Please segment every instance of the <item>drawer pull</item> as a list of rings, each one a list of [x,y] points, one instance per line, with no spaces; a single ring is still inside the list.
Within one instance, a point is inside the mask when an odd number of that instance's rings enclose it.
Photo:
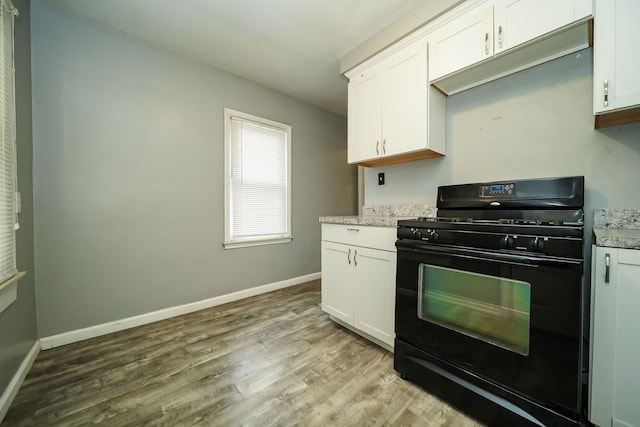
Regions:
[[[352,228],[348,227],[347,230],[348,231],[353,231],[357,232],[361,230],[357,228]]]

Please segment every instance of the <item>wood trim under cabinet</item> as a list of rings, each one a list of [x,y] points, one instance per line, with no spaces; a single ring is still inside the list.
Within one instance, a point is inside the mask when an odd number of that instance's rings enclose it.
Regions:
[[[356,165],[360,166],[369,167],[376,167],[390,165],[405,162],[430,158],[438,157],[442,157],[444,155],[431,150],[424,150],[420,151],[397,155],[378,158],[356,163]]]
[[[597,115],[596,114],[595,119],[594,128],[596,129],[600,128],[621,125],[636,122],[640,122],[640,107],[636,107],[634,108]]]

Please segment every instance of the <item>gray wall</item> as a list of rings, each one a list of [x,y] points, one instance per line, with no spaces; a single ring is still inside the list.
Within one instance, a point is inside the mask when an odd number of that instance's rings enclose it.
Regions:
[[[592,49],[582,51],[447,98],[447,155],[442,158],[424,160],[386,167],[367,169],[365,173],[365,204],[399,204],[416,202],[435,204],[437,186],[457,183],[551,176],[584,175],[586,190],[585,210],[586,224],[590,230],[594,208],[640,208],[640,123],[597,130],[593,130],[592,97]],[[378,172],[385,172],[386,186],[377,186]],[[588,231],[588,244],[592,237]]]
[[[421,27],[464,1],[465,0],[430,0],[418,2],[412,10],[368,40],[348,53],[341,59],[340,66],[340,72],[344,73],[392,44],[411,32]]]
[[[33,88],[34,108],[34,190],[39,334],[43,337],[320,271],[320,228],[317,216],[354,213],[356,209],[355,168],[346,165],[346,119],[308,105],[280,93],[120,34],[64,15],[35,0],[32,4]],[[292,243],[230,250],[223,250],[223,107],[227,107],[292,125]]]
[[[31,96],[30,20],[29,0],[12,0],[20,13],[15,22],[15,44],[17,131],[18,181],[22,199],[22,213],[19,218],[21,227],[16,233],[17,265],[19,270],[28,272],[18,283],[18,299],[0,315],[0,394],[2,394],[36,340],[36,311],[34,277],[33,220],[32,163]]]

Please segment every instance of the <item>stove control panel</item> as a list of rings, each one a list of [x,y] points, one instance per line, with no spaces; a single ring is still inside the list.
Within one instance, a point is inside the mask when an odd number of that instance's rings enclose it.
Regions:
[[[412,228],[401,227],[397,229],[397,237],[400,239],[407,239],[427,241],[432,242],[436,242],[440,237],[438,233],[435,229]]]
[[[419,241],[423,244],[440,245],[469,249],[500,251],[515,253],[531,253],[578,258],[582,256],[583,239],[579,237],[571,237],[551,236],[539,234],[504,233],[486,232],[471,232],[463,230],[440,229],[400,226],[397,230],[397,239],[407,241]]]
[[[480,197],[490,197],[494,198],[505,197],[513,197],[515,193],[515,187],[513,183],[497,184],[494,184],[487,185],[480,185]]]

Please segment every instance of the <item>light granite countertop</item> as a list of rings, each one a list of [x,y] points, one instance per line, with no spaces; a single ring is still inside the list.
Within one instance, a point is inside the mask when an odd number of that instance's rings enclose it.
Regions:
[[[640,210],[626,209],[600,209],[594,211],[594,216],[593,241],[595,245],[603,247],[608,247],[630,249],[640,249]]]
[[[319,223],[327,223],[353,225],[383,226],[390,227],[396,227],[398,220],[405,219],[410,219],[420,217],[435,217],[437,209],[433,206],[427,205],[409,205],[389,206],[385,205],[383,206],[364,206],[362,210],[363,215],[341,216],[324,216],[319,218]]]
[[[640,249],[640,229],[606,228],[593,228],[594,242],[597,246],[631,249]]]
[[[397,221],[401,219],[411,218],[409,217],[381,216],[375,215],[377,216],[362,215],[364,216],[332,216],[320,217],[319,220],[322,223],[344,224],[349,225],[358,225],[377,226],[396,227],[397,225]]]

